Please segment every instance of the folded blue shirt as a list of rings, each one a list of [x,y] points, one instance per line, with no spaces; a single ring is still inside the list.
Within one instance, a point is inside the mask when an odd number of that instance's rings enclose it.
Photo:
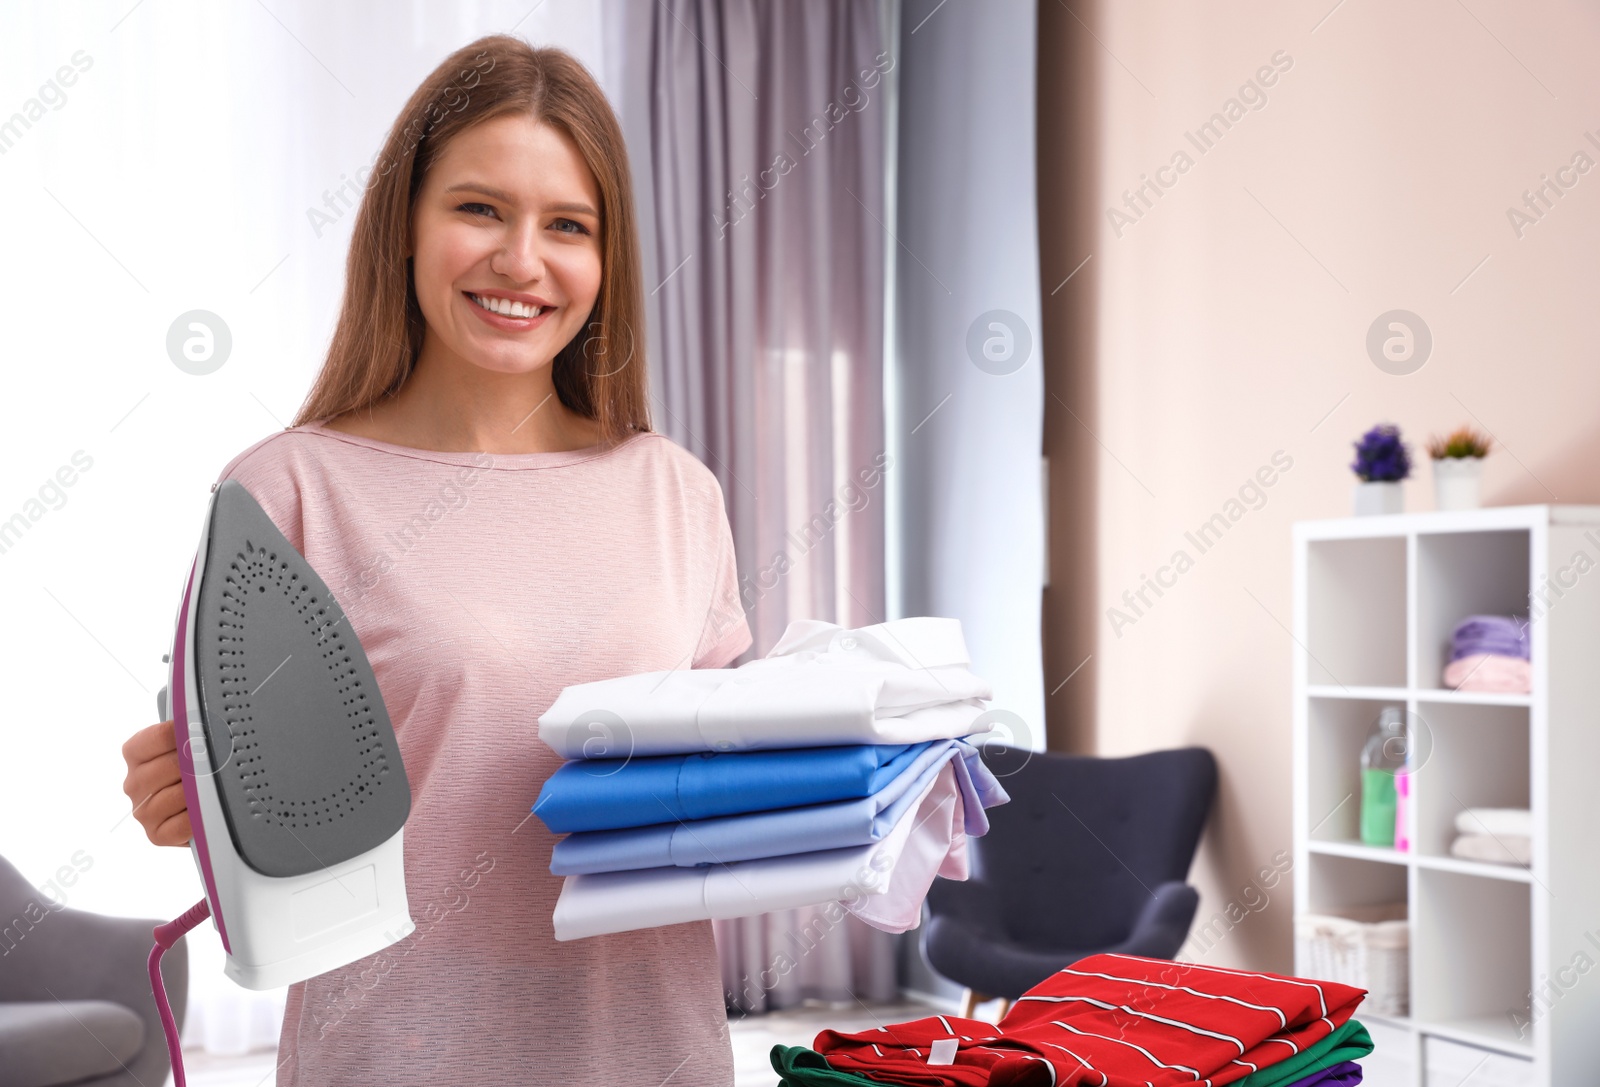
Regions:
[[[950,741],[930,741],[913,745],[860,745],[638,757],[622,760],[570,760],[545,782],[532,810],[553,833],[629,828],[868,797],[881,790],[931,745]]]
[[[946,762],[956,760],[959,785],[965,801],[965,832],[974,837],[987,832],[989,820],[982,810],[1010,799],[970,742],[945,740],[924,744],[899,775],[871,796],[850,800],[654,826],[573,833],[555,844],[549,870],[556,875],[585,874],[669,866],[700,866],[868,844],[882,839],[931,784]]]

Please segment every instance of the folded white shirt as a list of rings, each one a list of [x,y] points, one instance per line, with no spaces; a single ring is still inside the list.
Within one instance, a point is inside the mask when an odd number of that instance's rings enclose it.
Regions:
[[[935,875],[964,880],[969,875],[963,800],[952,765],[947,762],[884,840],[868,845],[700,867],[672,867],[566,876],[552,918],[555,939],[559,941],[705,919],[751,916],[781,909],[838,902],[872,926],[899,933],[919,924],[922,903]]]
[[[1455,829],[1462,835],[1532,836],[1531,812],[1526,809],[1486,808],[1469,808],[1457,813],[1455,820]]]
[[[539,720],[540,739],[567,759],[858,744],[908,744],[967,736],[987,727],[976,723],[993,693],[989,683],[972,673],[959,619],[923,616],[850,629],[817,620],[794,620],[769,655],[733,669],[684,669],[636,674],[566,686]]]

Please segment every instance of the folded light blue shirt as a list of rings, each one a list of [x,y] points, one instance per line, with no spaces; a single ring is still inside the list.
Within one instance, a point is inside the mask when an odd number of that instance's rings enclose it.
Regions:
[[[883,839],[932,783],[946,762],[953,762],[964,803],[964,830],[970,837],[986,834],[989,822],[983,809],[1007,802],[1010,797],[980,758],[976,747],[962,740],[943,740],[917,746],[915,757],[903,764],[900,774],[870,796],[850,800],[661,825],[574,833],[555,844],[549,870],[556,875],[586,874],[671,866],[700,866],[868,844]]]
[[[570,760],[546,780],[532,809],[553,833],[618,829],[695,820],[774,809],[865,798],[875,794],[899,775],[924,751],[941,740],[912,745],[860,745],[638,757],[622,760]]]

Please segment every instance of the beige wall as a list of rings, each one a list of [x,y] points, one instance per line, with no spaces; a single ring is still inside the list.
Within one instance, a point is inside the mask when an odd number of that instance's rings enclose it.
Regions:
[[[1486,503],[1600,502],[1600,372],[1595,342],[1600,203],[1600,9],[1558,3],[1514,4],[1504,0],[1194,4],[1041,2],[1041,210],[1052,524],[1053,599],[1046,599],[1047,691],[1089,652],[1092,666],[1048,702],[1053,747],[1096,746],[1108,755],[1198,742],[1214,749],[1222,765],[1221,796],[1194,877],[1203,893],[1199,924],[1239,901],[1249,916],[1202,958],[1215,964],[1291,968],[1290,891],[1281,882],[1259,914],[1252,877],[1290,844],[1291,522],[1349,513],[1351,441],[1376,421],[1398,422],[1419,461],[1404,489],[1407,510],[1434,507],[1424,437],[1472,421],[1502,443],[1485,464]],[[1408,376],[1385,374],[1367,357],[1366,331],[1379,314],[1397,308],[1418,313],[1433,332],[1432,356]],[[1276,452],[1293,463],[1204,555],[1184,535],[1220,510]],[[1276,55],[1275,84],[1203,155],[1187,138]],[[1105,212],[1182,150],[1193,162],[1121,235]],[[1117,633],[1106,611],[1183,548],[1194,564]],[[1516,229],[1506,211],[1575,159],[1584,169],[1540,220]],[[1090,250],[1093,258],[1063,289],[1050,293]]]

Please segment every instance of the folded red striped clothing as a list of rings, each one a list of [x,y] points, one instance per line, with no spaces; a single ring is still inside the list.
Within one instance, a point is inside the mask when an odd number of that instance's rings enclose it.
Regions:
[[[1116,954],[1099,954],[1056,972],[1019,998],[999,1024],[941,1015],[850,1034],[822,1030],[812,1046],[834,1069],[908,1087],[1222,1087],[1302,1052],[1330,1035],[1350,1018],[1366,991],[1337,983]]]

